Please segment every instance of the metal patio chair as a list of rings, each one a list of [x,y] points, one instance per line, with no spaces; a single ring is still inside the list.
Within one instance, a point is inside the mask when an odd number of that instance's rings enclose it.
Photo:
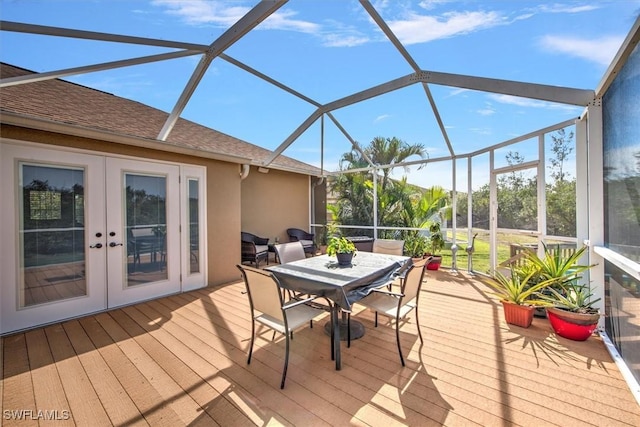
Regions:
[[[426,268],[427,262],[419,266],[414,265],[410,266],[401,285],[400,293],[381,289],[375,289],[367,296],[356,303],[375,311],[375,327],[378,327],[378,315],[380,314],[391,319],[395,319],[396,338],[398,350],[402,366],[405,366],[400,340],[400,321],[404,319],[415,309],[415,316],[418,333],[421,343],[424,343],[419,324],[418,307],[419,296]]]
[[[248,355],[247,364],[250,364],[256,332],[256,322],[284,335],[286,339],[285,350],[285,357],[280,388],[284,388],[288,364],[290,340],[292,339],[294,331],[308,324],[312,328],[314,318],[326,312],[320,309],[306,305],[316,298],[310,298],[285,301],[280,285],[276,277],[270,272],[242,265],[237,265],[243,276],[249,299],[252,321],[251,341]]]

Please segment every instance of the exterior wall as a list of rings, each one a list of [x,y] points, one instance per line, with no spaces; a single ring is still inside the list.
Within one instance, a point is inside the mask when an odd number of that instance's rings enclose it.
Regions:
[[[289,240],[286,232],[287,228],[299,228],[308,231],[310,222],[310,185],[308,176],[270,169],[269,173],[260,173],[256,167],[251,167],[249,174],[242,182],[241,221],[242,230],[263,237],[268,237],[272,243],[277,236],[282,243]]]
[[[208,279],[209,286],[239,280],[239,273],[235,267],[240,261],[240,243],[239,239],[241,214],[239,165],[230,163],[196,157],[141,148],[71,136],[3,125],[0,129],[0,136],[6,138],[89,150],[106,154],[115,154],[150,159],[206,166],[207,172]]]

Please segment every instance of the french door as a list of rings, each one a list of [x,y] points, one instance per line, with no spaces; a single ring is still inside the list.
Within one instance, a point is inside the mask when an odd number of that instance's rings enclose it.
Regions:
[[[186,167],[191,176],[181,190],[180,181],[181,167],[176,165],[0,143],[1,164],[0,184],[3,200],[0,210],[0,236],[6,244],[0,245],[0,333],[5,333],[182,291],[181,277],[188,283],[188,289],[205,285],[205,250],[199,242],[204,242],[202,169],[195,167]],[[189,229],[188,236],[181,237],[181,229]],[[180,203],[182,197],[190,203]],[[193,205],[201,209],[193,212]]]
[[[106,158],[106,187],[107,213],[105,250],[107,264],[108,298],[109,308],[180,291],[180,251],[175,249],[180,248],[180,239],[179,166],[121,159]]]

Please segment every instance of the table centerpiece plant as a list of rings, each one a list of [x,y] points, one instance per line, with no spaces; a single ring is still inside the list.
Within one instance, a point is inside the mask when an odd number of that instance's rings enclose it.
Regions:
[[[354,243],[345,237],[339,236],[334,236],[329,239],[327,250],[327,255],[332,256],[336,256],[338,260],[338,265],[347,265],[351,264],[352,259],[355,254],[357,250]]]

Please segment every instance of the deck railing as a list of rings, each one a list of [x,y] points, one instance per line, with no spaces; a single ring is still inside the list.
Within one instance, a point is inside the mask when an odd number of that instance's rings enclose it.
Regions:
[[[499,267],[509,267],[520,266],[524,263],[525,255],[527,251],[537,252],[538,248],[538,244],[526,244],[512,243],[509,245],[510,249],[510,258],[500,264]],[[557,243],[555,244],[548,244],[547,248],[555,254],[559,250],[562,258],[570,257],[576,250],[576,245],[571,243]]]

